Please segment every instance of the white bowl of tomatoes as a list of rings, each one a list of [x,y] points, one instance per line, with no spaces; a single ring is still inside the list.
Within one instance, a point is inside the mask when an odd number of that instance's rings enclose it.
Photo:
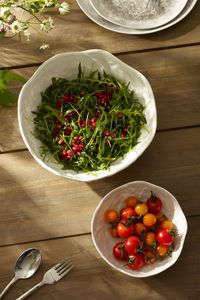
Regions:
[[[134,181],[121,186],[108,193],[102,200],[96,209],[93,216],[91,225],[92,237],[95,247],[103,259],[113,268],[123,273],[133,277],[146,277],[155,275],[165,270],[174,264],[181,253],[186,235],[187,231],[187,222],[183,212],[178,202],[174,196],[165,189],[156,185],[142,181]]]

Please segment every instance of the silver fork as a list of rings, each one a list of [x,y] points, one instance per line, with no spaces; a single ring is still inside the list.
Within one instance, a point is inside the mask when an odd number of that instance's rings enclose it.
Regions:
[[[52,268],[45,273],[43,278],[41,282],[40,282],[32,288],[22,295],[15,300],[20,300],[24,299],[28,296],[34,292],[42,286],[46,284],[52,284],[58,281],[66,275],[73,267],[73,265],[70,259],[69,258],[65,258],[64,260],[57,264]]]

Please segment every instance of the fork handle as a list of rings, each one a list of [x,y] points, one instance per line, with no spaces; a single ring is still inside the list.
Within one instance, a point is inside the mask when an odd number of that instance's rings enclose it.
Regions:
[[[22,295],[15,300],[20,300],[24,299],[37,290],[46,283],[42,282],[44,281],[42,281],[30,289]]]

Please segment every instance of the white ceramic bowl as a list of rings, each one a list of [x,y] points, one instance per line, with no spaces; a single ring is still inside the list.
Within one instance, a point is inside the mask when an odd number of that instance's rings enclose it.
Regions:
[[[32,155],[40,165],[57,175],[81,181],[91,181],[103,178],[114,174],[122,170],[131,164],[141,155],[151,142],[155,134],[156,130],[157,122],[156,107],[153,93],[150,85],[146,78],[139,72],[121,61],[110,53],[103,50],[89,50],[87,51],[66,53],[55,55],[40,66],[33,75],[23,87],[19,95],[18,110],[18,117],[20,132],[27,147]],[[145,107],[144,113],[147,120],[147,130],[143,130],[138,143],[133,150],[126,154],[124,159],[119,159],[112,164],[109,170],[105,170],[87,173],[81,172],[75,172],[72,170],[62,170],[62,166],[52,160],[46,161],[42,161],[40,150],[41,142],[33,136],[34,128],[33,120],[34,116],[31,112],[36,110],[41,101],[41,97],[40,93],[46,89],[51,83],[51,77],[63,77],[69,79],[77,78],[78,66],[80,62],[85,67],[85,71],[91,71],[92,68],[101,72],[105,69],[105,72],[112,75],[123,82],[130,82],[130,89],[134,90],[141,102]]]
[[[177,200],[173,195],[163,188],[144,181],[134,181],[121,186],[108,193],[102,200],[96,209],[91,222],[92,239],[97,250],[103,259],[113,268],[123,273],[133,277],[146,277],[155,275],[165,270],[174,264],[178,258],[182,250],[187,231],[187,222],[183,212]],[[119,238],[112,238],[109,232],[110,225],[105,220],[105,212],[109,209],[115,209],[119,212],[125,205],[125,200],[128,196],[133,195],[137,196],[142,201],[146,201],[149,196],[152,190],[162,200],[163,206],[162,211],[177,227],[178,233],[179,235],[175,237],[174,246],[175,246],[171,256],[161,261],[157,261],[151,265],[147,265],[136,271],[134,271],[129,268],[122,262],[117,260],[113,255],[112,250],[114,246],[118,241],[123,241]]]

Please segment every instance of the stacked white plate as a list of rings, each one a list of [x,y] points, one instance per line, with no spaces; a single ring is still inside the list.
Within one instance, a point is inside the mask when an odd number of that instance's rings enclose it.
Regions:
[[[136,0],[76,0],[83,12],[92,20],[99,25],[109,30],[121,33],[130,34],[147,34],[163,30],[177,23],[188,15],[195,5],[198,0],[142,0],[144,1]]]

